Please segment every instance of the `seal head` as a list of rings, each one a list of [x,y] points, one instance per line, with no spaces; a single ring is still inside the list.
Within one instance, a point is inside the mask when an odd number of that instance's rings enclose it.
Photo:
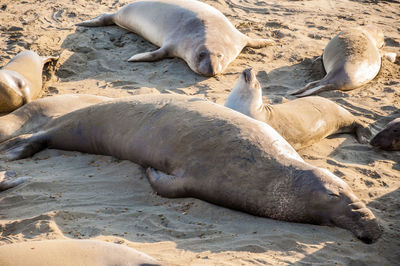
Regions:
[[[384,150],[392,151],[396,151],[400,150],[400,118],[397,118],[392,121],[386,125],[384,129],[377,134],[370,142],[371,145],[380,148]]]

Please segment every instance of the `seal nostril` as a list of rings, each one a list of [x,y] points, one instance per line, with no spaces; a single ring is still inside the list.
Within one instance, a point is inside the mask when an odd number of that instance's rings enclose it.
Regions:
[[[372,239],[368,237],[360,237],[359,239],[365,243],[368,244],[372,244],[374,242],[373,239]]]

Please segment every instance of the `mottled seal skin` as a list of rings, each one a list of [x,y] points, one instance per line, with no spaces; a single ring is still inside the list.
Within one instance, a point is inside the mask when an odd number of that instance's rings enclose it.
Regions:
[[[41,266],[45,265],[60,266],[68,265],[81,266],[93,265],[100,266],[120,265],[141,266],[152,266],[161,265],[157,260],[147,255],[132,248],[112,243],[108,243],[104,241],[92,240],[53,240],[33,241],[9,244],[0,246],[0,265],[7,266]]]
[[[130,31],[137,33],[160,48],[154,51],[137,54],[131,57],[128,61],[134,62],[145,61],[154,61],[169,57],[181,57],[194,72],[206,76],[212,76],[222,73],[231,61],[235,59],[244,47],[260,48],[274,43],[267,39],[252,39],[238,31],[220,11],[204,3],[193,0],[142,0],[127,5],[117,12],[112,14],[103,14],[91,20],[76,24],[90,27],[111,25],[115,24]]]
[[[44,64],[52,60],[57,60],[59,57],[41,57],[36,53],[32,51],[25,51],[20,53],[10,60],[0,71],[0,113],[6,112],[10,112],[16,109],[26,103],[28,103],[39,97],[42,91],[42,72]]]
[[[338,133],[356,133],[359,143],[367,143],[371,135],[371,131],[359,121],[349,112],[337,104],[322,97],[314,96],[294,100],[286,103],[273,105],[263,104],[262,97],[262,90],[253,70],[246,68],[242,73],[227,99],[225,103],[225,106],[249,116],[260,121],[267,123],[272,127],[297,150],[311,145],[330,135]]]
[[[60,95],[42,98],[31,102],[21,107],[9,114],[0,117],[0,143],[4,141],[19,135],[30,133],[34,130],[42,127],[51,120],[57,117],[80,108],[81,108],[111,99],[111,98],[93,95],[77,94],[66,94],[64,95]]]
[[[14,160],[27,157],[47,147],[51,148],[107,155],[132,161],[147,168],[146,173],[152,188],[162,196],[173,198],[180,197],[194,197],[213,203],[257,215],[286,221],[338,226],[349,230],[366,243],[373,243],[381,236],[381,230],[373,214],[354,194],[347,184],[327,170],[315,167],[303,161],[297,153],[273,128],[268,125],[225,107],[205,100],[177,95],[139,95],[130,98],[113,100],[80,109],[50,121],[44,129],[34,134],[23,135],[10,140],[0,145],[0,151],[4,159]]]
[[[301,89],[290,94],[300,97],[316,94],[323,91],[339,89],[345,91],[354,89],[363,85],[375,78],[379,71],[381,66],[381,53],[379,49],[384,45],[384,36],[382,31],[378,28],[374,26],[366,26],[346,29],[337,34],[334,38],[330,40],[325,49],[322,57],[323,65],[327,74],[324,78],[318,81],[311,82]]]
[[[397,118],[387,124],[383,130],[379,132],[374,136],[370,142],[371,145],[379,148],[384,150],[393,151],[399,151],[400,149],[400,118]]]

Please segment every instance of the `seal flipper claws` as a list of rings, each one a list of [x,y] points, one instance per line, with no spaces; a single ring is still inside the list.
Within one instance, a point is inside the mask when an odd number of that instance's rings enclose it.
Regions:
[[[162,48],[159,49],[151,52],[146,52],[137,54],[128,59],[128,62],[148,62],[160,60],[166,57],[168,57],[168,49],[162,47]]]
[[[13,180],[6,180],[7,172],[8,171],[3,171],[1,172],[0,173],[0,192],[4,191],[17,186],[22,183],[29,179],[29,177],[20,177]]]
[[[162,172],[156,170],[150,167],[146,168],[146,175],[153,189],[159,194],[164,197],[173,198],[181,197],[185,197],[186,195],[182,179],[175,176],[166,174]]]

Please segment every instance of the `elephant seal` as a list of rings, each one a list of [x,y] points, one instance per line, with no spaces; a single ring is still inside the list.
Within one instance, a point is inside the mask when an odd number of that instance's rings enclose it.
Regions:
[[[112,243],[108,243],[104,241],[92,240],[75,240],[70,239],[66,240],[55,240],[33,241],[9,244],[0,246],[0,265],[7,266],[19,266],[68,265],[80,266],[91,265],[101,266],[116,265],[125,265],[138,266],[142,265],[152,266],[161,265],[157,260],[141,252],[129,247]]]
[[[235,59],[244,47],[260,48],[274,43],[267,39],[252,39],[238,31],[220,11],[204,3],[194,0],[141,0],[127,5],[117,12],[112,14],[104,14],[90,20],[75,25],[91,27],[111,25],[115,24],[139,35],[161,48],[154,51],[137,54],[131,57],[128,61],[134,62],[159,60],[168,57],[178,57],[183,59],[194,72],[206,76],[212,76],[222,73],[231,61]]]
[[[5,112],[10,112],[16,109],[26,103],[28,103],[39,97],[42,91],[42,72],[44,64],[52,60],[56,60],[59,58],[50,56],[46,57],[40,57],[37,53],[28,50],[20,53],[10,60],[0,71],[0,113]]]
[[[269,125],[217,104],[201,99],[178,95],[162,95],[141,95],[104,102],[71,112],[51,121],[40,132],[20,136],[0,144],[2,158],[10,160],[25,158],[45,148],[50,148],[114,156],[119,159],[128,160],[147,168],[146,173],[152,188],[162,196],[171,198],[182,197],[194,197],[219,205],[239,210],[256,215],[286,221],[339,226],[353,232],[358,238],[367,243],[375,242],[381,236],[381,230],[374,215],[355,195],[346,183],[328,171],[306,163],[288,143]]]
[[[36,129],[42,127],[52,119],[74,110],[111,99],[111,98],[93,95],[77,94],[66,94],[64,95],[60,95],[42,98],[31,102],[4,116],[0,117],[0,143],[18,135],[30,133]]]
[[[400,150],[400,118],[397,118],[387,124],[384,129],[379,132],[374,136],[370,142],[371,145],[380,148],[384,150],[395,151],[396,151]]]
[[[276,105],[263,104],[262,99],[262,89],[252,69],[246,69],[242,73],[228,97],[225,103],[225,106],[268,124],[272,127],[297,150],[311,145],[330,135],[338,133],[356,133],[359,143],[367,143],[372,133],[349,112],[337,104],[329,100],[322,97],[307,97]]]
[[[381,53],[379,49],[384,45],[384,36],[382,30],[376,27],[371,25],[368,26],[346,29],[340,32],[332,39],[329,42],[325,48],[322,57],[323,65],[327,74],[323,79],[309,83],[305,87],[289,94],[301,97],[316,94],[323,91],[339,89],[345,91],[354,89],[363,85],[375,78],[379,71],[381,66]]]

